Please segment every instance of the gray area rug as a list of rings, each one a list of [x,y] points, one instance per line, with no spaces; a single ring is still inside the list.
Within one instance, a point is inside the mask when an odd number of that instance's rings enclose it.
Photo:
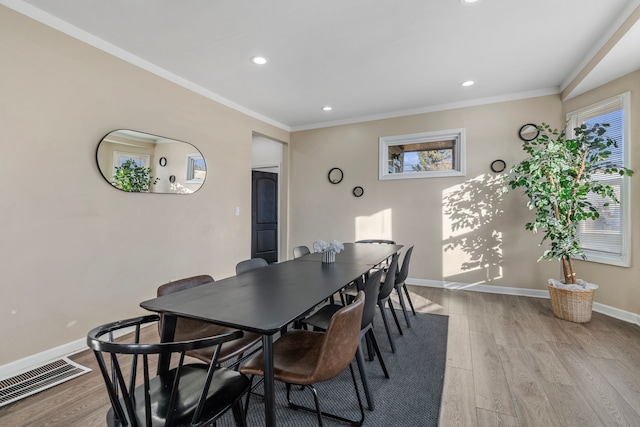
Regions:
[[[379,313],[377,313],[374,324],[377,340],[390,375],[389,379],[385,378],[378,360],[369,361],[365,350],[366,366],[369,382],[375,405],[375,411],[368,411],[355,360],[353,364],[365,409],[364,426],[418,426],[422,427],[437,426],[440,410],[445,368],[448,325],[448,316],[420,313],[415,316],[411,315],[412,329],[406,328],[401,312],[397,312],[405,335],[400,336],[390,315],[392,331],[397,351],[392,353]],[[316,386],[323,410],[353,419],[359,419],[360,415],[349,369],[334,379]],[[303,411],[297,411],[287,408],[285,385],[276,381],[276,409],[277,425],[284,427],[308,427],[317,425],[316,414]],[[248,426],[264,426],[264,408],[262,398],[254,395],[251,399],[247,420]],[[311,390],[294,387],[292,393],[294,402],[313,407]],[[217,427],[233,426],[232,417],[226,416],[217,422]],[[344,426],[348,424],[325,417],[323,421],[325,426]]]

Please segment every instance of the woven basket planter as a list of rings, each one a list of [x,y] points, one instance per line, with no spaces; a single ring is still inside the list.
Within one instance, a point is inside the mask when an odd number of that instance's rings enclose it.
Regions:
[[[558,288],[548,284],[548,289],[550,296],[553,314],[557,317],[561,319],[577,323],[586,323],[591,320],[592,312],[593,298],[595,290],[573,290]]]

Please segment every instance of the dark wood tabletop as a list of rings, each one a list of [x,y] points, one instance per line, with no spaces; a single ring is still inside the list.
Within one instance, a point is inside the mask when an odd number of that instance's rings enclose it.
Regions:
[[[378,264],[403,248],[403,245],[391,244],[363,243],[344,243],[344,250],[336,254],[336,263],[346,263],[367,264],[373,266]],[[308,254],[296,259],[296,261],[322,261],[322,253],[316,252]]]
[[[199,286],[142,302],[141,307],[151,311],[177,315],[199,319],[213,323],[263,334],[274,334],[310,308],[316,305],[368,271],[370,264],[344,263],[345,262],[326,264],[322,263],[288,261],[251,271],[214,282],[211,286]]]

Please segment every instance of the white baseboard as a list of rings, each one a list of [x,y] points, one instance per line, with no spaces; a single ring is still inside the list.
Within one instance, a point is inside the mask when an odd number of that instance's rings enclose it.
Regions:
[[[549,294],[547,290],[542,290],[496,286],[480,284],[474,284],[433,280],[417,279],[407,278],[406,283],[411,285],[451,289],[475,291],[480,292],[532,297],[549,299]],[[593,304],[593,311],[604,314],[617,319],[640,326],[640,315],[603,304],[595,302]]]
[[[6,379],[46,364],[58,359],[63,358],[87,349],[86,338],[82,338],[75,341],[50,349],[4,365],[0,365],[0,380]]]
[[[12,362],[0,366],[0,381],[15,376],[65,357],[67,357],[88,349],[86,336],[82,338],[74,341]],[[133,327],[121,329],[113,334],[115,338],[119,337],[133,331]],[[143,327],[148,327],[151,325],[147,325]]]

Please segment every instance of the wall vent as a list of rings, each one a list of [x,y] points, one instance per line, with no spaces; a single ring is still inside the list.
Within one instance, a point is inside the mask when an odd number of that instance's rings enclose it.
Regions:
[[[91,371],[91,370],[72,361],[67,358],[64,358],[0,381],[0,407],[4,406],[16,401],[77,377]]]

